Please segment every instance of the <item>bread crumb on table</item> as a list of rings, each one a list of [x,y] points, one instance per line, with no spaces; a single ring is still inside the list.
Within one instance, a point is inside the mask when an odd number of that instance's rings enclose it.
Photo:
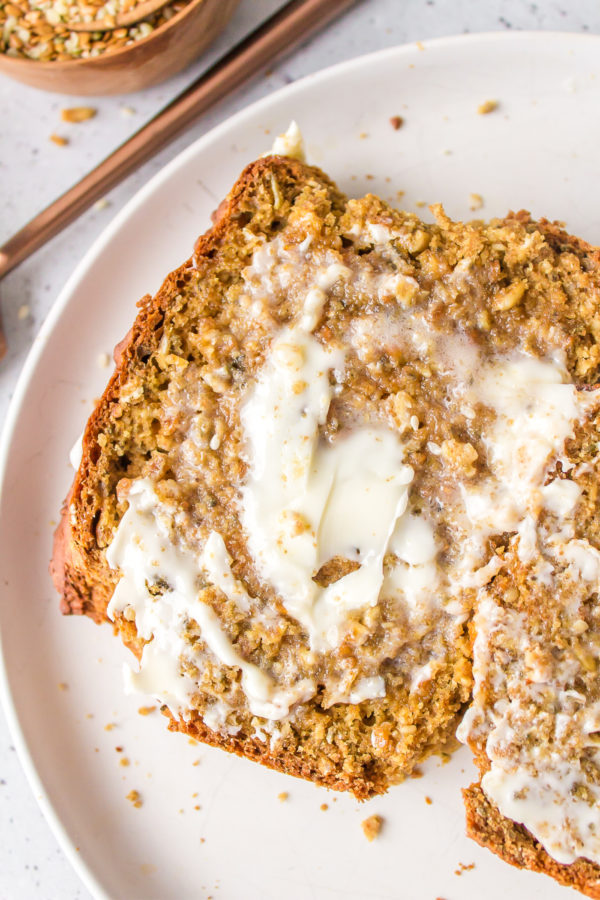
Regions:
[[[146,716],[156,711],[157,707],[155,706],[141,706],[138,710],[138,714],[144,716]]]
[[[394,130],[399,130],[403,126],[404,122],[403,117],[397,115],[390,117],[389,121],[391,125]]]
[[[101,198],[94,203],[93,208],[98,211],[101,211],[109,207],[110,204],[107,198]]]
[[[477,210],[483,207],[484,203],[483,197],[478,193],[471,193],[469,196],[469,207],[471,211]]]
[[[427,805],[432,805],[433,801],[431,797],[427,795],[424,798]]]
[[[322,811],[326,811],[330,808],[329,807],[327,803],[323,803],[322,805],[321,803],[320,810]]]
[[[379,835],[383,824],[383,819],[380,815],[374,814],[361,822],[361,826],[364,834],[368,841],[371,842]]]
[[[288,800],[289,796],[288,792],[282,792],[277,795],[277,799],[281,802],[286,802],[284,801]]]
[[[121,766],[126,767],[130,766],[130,760],[126,757],[122,757],[119,762]]]
[[[97,111],[94,107],[86,106],[81,107],[63,108],[61,111],[61,119],[66,122],[73,123],[79,123],[95,117]]]
[[[111,731],[116,727],[115,724],[116,723],[108,723],[104,726],[104,730],[107,731]]]
[[[491,99],[485,101],[478,106],[477,110],[478,114],[483,115],[488,114],[496,110],[499,106],[499,102],[495,99]]]
[[[60,682],[58,685],[59,690],[64,691],[68,690],[68,684],[64,682]]]
[[[141,808],[143,804],[140,794],[137,790],[132,790],[126,795],[126,799],[130,801],[135,808]]]
[[[69,139],[63,136],[52,133],[49,137],[49,140],[59,147],[63,147],[69,144]]]
[[[24,320],[30,316],[30,305],[24,304],[19,307],[17,315],[19,320]]]

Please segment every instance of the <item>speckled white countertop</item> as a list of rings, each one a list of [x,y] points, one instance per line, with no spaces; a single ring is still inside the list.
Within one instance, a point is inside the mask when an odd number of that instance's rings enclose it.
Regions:
[[[269,73],[216,108],[187,133],[110,194],[104,209],[93,209],[4,280],[0,288],[1,306],[10,351],[0,365],[0,423],[4,419],[17,379],[33,338],[65,281],[90,244],[140,186],[190,142],[244,106],[287,83],[329,65],[377,49],[416,40],[467,32],[515,29],[600,32],[600,9],[596,0],[540,0],[536,3],[519,0],[363,0],[339,21]],[[39,92],[4,79],[0,83],[0,243],[92,167],[185,87],[198,73],[280,5],[282,0],[242,0],[237,15],[211,53],[174,80],[137,95],[82,100],[98,109],[97,117],[80,125],[68,125],[60,121],[60,108],[77,104],[77,99]],[[85,898],[89,896],[71,869],[42,816],[20,766],[7,729],[0,712],[0,900],[38,898]],[[68,147],[58,147],[48,139],[53,132],[70,137]]]

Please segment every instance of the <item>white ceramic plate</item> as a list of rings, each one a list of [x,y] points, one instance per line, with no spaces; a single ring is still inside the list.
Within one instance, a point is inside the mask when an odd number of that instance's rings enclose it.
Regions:
[[[264,151],[293,116],[302,124],[311,160],[323,166],[349,194],[371,190],[391,199],[404,189],[403,205],[442,200],[451,216],[469,216],[469,195],[478,192],[486,201],[480,215],[502,215],[510,208],[528,207],[536,214],[566,220],[571,231],[600,244],[600,206],[597,200],[597,149],[600,144],[599,38],[580,36],[519,33],[455,38],[399,48],[346,63],[295,84],[240,113],[189,148],[148,184],[96,242],[65,288],[39,336],[23,372],[4,435],[0,535],[0,626],[4,648],[4,701],[24,767],[46,815],[74,866],[96,898],[193,898],[211,895],[224,900],[293,900],[347,898],[403,900],[540,898],[573,896],[544,877],[515,871],[465,839],[460,791],[473,774],[468,752],[462,750],[447,767],[431,760],[422,780],[412,780],[365,806],[256,766],[167,733],[161,715],[138,716],[143,700],[124,696],[120,670],[127,653],[107,628],[97,628],[89,620],[61,618],[47,572],[53,526],[71,477],[66,457],[108,375],[96,362],[128,330],[138,297],[157,288],[166,273],[183,260],[244,164]],[[360,821],[375,811],[386,818],[379,840],[369,845],[361,834]],[[500,102],[493,114],[477,115],[477,107],[490,98]],[[137,810],[124,797],[133,788],[144,798]],[[397,132],[388,121],[397,114],[406,122]],[[477,866],[457,877],[459,862]]]

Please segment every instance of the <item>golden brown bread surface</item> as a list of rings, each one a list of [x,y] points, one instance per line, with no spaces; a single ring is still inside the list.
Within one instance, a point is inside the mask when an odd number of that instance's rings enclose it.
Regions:
[[[327,302],[313,334],[324,347],[342,341],[352,348],[320,436],[331,444],[358,423],[391,428],[403,442],[406,462],[412,467],[411,512],[434,525],[439,558],[448,572],[460,562],[465,532],[443,509],[454,511],[457,484],[479,485],[490,475],[482,433],[491,415],[478,406],[471,417],[452,393],[455,378],[422,349],[432,334],[444,351],[475,353],[481,365],[520,352],[542,359],[559,350],[570,379],[582,386],[596,384],[600,357],[599,253],[550,222],[533,222],[525,212],[488,223],[454,223],[438,208],[434,226],[391,209],[374,196],[349,201],[321,171],[292,160],[272,156],[249,165],[217,213],[213,228],[198,240],[193,257],[168,276],[155,298],[144,297],[133,329],[118,349],[116,370],[86,427],[82,460],[57,530],[52,570],[64,613],[85,614],[102,623],[119,574],[107,564],[106,551],[128,507],[127,494],[135,480],[151,478],[161,502],[183,511],[186,525],[176,537],[186,545],[200,547],[213,530],[223,536],[235,576],[252,598],[252,615],[244,614],[215,586],[203,581],[199,596],[217,615],[240,656],[285,682],[288,669],[319,684],[318,692],[279,724],[269,740],[259,736],[266,723],[248,711],[236,667],[218,665],[207,654],[186,721],[171,710],[169,727],[272,767],[364,798],[384,791],[451,736],[471,691],[471,650],[466,628],[477,601],[472,588],[436,587],[443,601],[412,618],[393,594],[353,616],[342,644],[325,659],[313,661],[304,631],[253,564],[238,516],[239,491],[248,472],[239,409],[268,357],[275,333],[297,320],[316,265],[339,266],[351,273],[327,289]],[[587,861],[564,867],[552,861],[525,829],[499,815],[477,785],[465,793],[470,835],[515,864],[543,871],[592,895],[598,868]],[[352,686],[376,674],[385,680],[386,696],[348,703]],[[583,476],[587,509],[579,533],[599,545],[591,476]],[[133,619],[119,613],[115,621],[124,641],[139,657],[144,649]],[[333,559],[314,574],[316,583],[331,584],[351,570],[350,560]],[[510,554],[510,536],[492,533],[485,541],[485,556]],[[226,700],[225,727],[209,728],[203,718]],[[292,276],[281,284],[263,253],[265,246]],[[192,621],[186,637],[203,654],[201,630]],[[590,456],[584,428],[575,451]],[[472,743],[484,774],[487,764],[483,747]],[[277,619],[273,630],[261,626],[267,613]],[[418,322],[418,342],[403,338]],[[385,561],[386,573],[401,564],[392,556]],[[460,616],[448,610],[451,599],[460,603]],[[312,268],[305,263],[308,242]]]

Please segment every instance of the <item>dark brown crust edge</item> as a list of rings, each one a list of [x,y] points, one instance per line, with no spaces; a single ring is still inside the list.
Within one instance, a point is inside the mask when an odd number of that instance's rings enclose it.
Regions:
[[[363,801],[385,792],[388,785],[367,778],[345,777],[339,772],[327,775],[318,772],[297,754],[279,750],[276,754],[272,754],[269,748],[269,736],[265,743],[258,739],[240,740],[233,736],[222,735],[209,729],[199,717],[187,723],[176,719],[164,707],[163,711],[169,718],[169,730],[186,734],[198,741],[260,764],[283,774],[310,781],[319,786],[338,791],[350,791],[356,799]]]
[[[585,859],[580,859],[569,865],[561,864],[552,858],[524,827],[505,817],[489,801],[479,784],[474,784],[462,791],[466,810],[466,828],[468,836],[511,865],[548,875],[563,885],[576,889],[585,895],[596,900],[600,899],[600,866]]]

